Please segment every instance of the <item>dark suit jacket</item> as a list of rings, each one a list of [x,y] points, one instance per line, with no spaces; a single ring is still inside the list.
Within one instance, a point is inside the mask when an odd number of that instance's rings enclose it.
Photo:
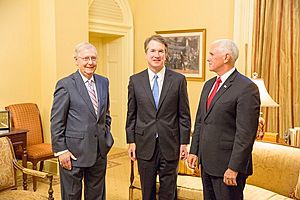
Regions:
[[[248,175],[252,174],[252,162],[251,153],[257,130],[260,107],[260,101],[258,88],[252,81],[235,70],[228,78],[221,87],[212,101],[209,109],[206,112],[206,104],[209,93],[217,77],[211,79],[205,83],[201,96],[196,118],[190,153],[198,155],[200,162],[206,173],[215,176],[223,177],[225,171],[229,168],[237,172]]]
[[[182,75],[173,71],[166,69],[162,90],[159,101],[158,110],[156,110],[152,93],[150,86],[148,72],[145,70],[137,74],[130,77],[128,89],[128,107],[126,127],[127,137],[127,143],[136,143],[136,152],[137,158],[147,160],[151,159],[155,149],[156,139],[156,133],[158,133],[159,141],[159,147],[163,155],[166,160],[175,160],[179,158],[179,154],[180,144],[189,144],[190,128],[190,114],[187,90],[187,85],[185,77]]]
[[[108,89],[109,83],[107,78],[94,74],[94,78],[96,86],[98,99],[98,116],[96,114],[85,85],[81,76],[78,71],[69,76],[58,81],[54,94],[53,106],[51,112],[51,131],[53,152],[59,152],[68,149],[77,159],[77,161],[72,161],[73,166],[82,167],[90,167],[95,163],[97,156],[97,152],[99,152],[104,159],[113,143],[112,137],[110,132],[111,120],[109,109],[109,91]]]

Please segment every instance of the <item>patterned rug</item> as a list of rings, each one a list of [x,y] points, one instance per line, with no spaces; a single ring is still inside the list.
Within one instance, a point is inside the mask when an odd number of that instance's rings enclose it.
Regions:
[[[127,151],[125,151],[123,152],[117,153],[109,155],[108,156],[107,169],[108,169],[121,165],[121,163],[114,161],[112,161],[112,160],[123,157],[127,157],[128,155]]]

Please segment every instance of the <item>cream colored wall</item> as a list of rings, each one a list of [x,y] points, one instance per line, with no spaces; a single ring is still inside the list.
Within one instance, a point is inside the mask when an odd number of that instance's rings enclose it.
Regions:
[[[0,58],[1,62],[0,67],[0,110],[4,109],[4,107],[10,104],[25,102],[35,102],[40,104],[41,100],[41,75],[40,77],[41,70],[39,65],[40,61],[39,46],[39,19],[38,0],[27,1],[25,0],[14,1],[8,0],[0,0],[0,25],[1,29],[0,34]]]
[[[46,140],[50,140],[49,119],[54,87],[57,80],[75,71],[76,67],[72,59],[74,46],[79,42],[88,39],[88,0],[83,1],[63,0],[50,1],[38,0],[20,0],[16,1],[6,0],[0,0],[0,39],[1,45],[0,50],[1,70],[0,87],[0,109],[4,109],[5,105],[24,102],[34,102],[38,104],[42,115]],[[186,1],[178,0],[129,0],[130,5],[133,13],[135,30],[135,72],[140,71],[146,67],[143,50],[143,43],[145,38],[155,33],[155,31],[206,28],[207,32],[207,45],[214,40],[220,38],[233,38],[233,15],[234,1],[204,0],[190,0]],[[188,86],[192,115],[194,119],[203,82],[189,81]],[[206,70],[206,79],[215,75]]]
[[[1,74],[0,83],[0,89],[1,93],[0,100],[0,110],[4,108],[6,105],[25,102],[32,102],[37,103],[41,112],[46,141],[50,141],[50,131],[49,127],[50,113],[53,97],[53,93],[56,81],[61,78],[74,72],[77,68],[74,63],[73,58],[73,49],[77,43],[88,40],[88,0],[81,1],[65,0],[48,1],[40,0],[20,0],[16,1],[6,0],[0,0],[0,41],[1,45],[0,50],[0,58],[1,62],[0,69]]]
[[[138,72],[142,70],[146,67],[146,63],[144,57],[143,43],[146,38],[155,33],[155,31],[174,30],[194,29],[205,28],[207,32],[206,39],[206,49],[208,49],[210,43],[216,39],[225,38],[233,39],[233,31],[234,1],[204,0],[190,0],[186,1],[178,0],[128,0],[132,9],[134,19],[135,45],[135,72]],[[201,90],[203,86],[203,82],[192,81],[188,81],[188,89],[192,119],[194,123],[194,117],[196,113]],[[206,80],[214,76],[214,73],[209,72],[206,68]]]
[[[42,118],[45,132],[45,139],[50,142],[50,111],[53,100],[53,94],[56,82],[60,79],[76,71],[77,67],[74,62],[73,55],[75,45],[82,41],[88,41],[88,6],[87,1],[60,0],[54,1],[48,1],[40,0],[40,17],[41,21],[40,25],[41,39],[40,37],[41,45],[41,68],[42,72],[41,75],[42,79],[41,84],[42,84],[41,99]]]

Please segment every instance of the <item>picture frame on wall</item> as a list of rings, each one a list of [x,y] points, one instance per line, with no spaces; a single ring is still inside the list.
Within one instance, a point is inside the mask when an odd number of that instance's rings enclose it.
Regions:
[[[168,51],[167,58],[165,64],[168,68],[177,72],[181,73],[186,76],[187,80],[205,81],[205,67],[206,35],[206,29],[192,29],[188,30],[181,30],[159,31],[155,32],[160,35],[166,39],[168,44]]]
[[[0,111],[0,133],[5,133],[9,132],[10,128],[10,122],[9,111],[3,110],[5,111]]]

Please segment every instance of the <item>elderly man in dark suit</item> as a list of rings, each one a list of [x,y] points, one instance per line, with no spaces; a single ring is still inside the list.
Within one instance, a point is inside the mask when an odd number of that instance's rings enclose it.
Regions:
[[[251,154],[257,130],[260,107],[260,101],[258,88],[250,79],[239,73],[234,66],[235,62],[238,57],[238,49],[234,42],[223,38],[212,43],[207,60],[209,64],[209,70],[215,72],[217,76],[207,81],[203,88],[195,121],[195,125],[188,162],[190,167],[195,167],[198,156],[201,167],[202,179],[205,200],[238,200],[243,199],[243,191],[247,177],[252,174],[252,159]]]
[[[105,179],[107,159],[107,154],[113,143],[113,140],[110,132],[111,120],[109,109],[109,91],[108,87],[109,83],[108,79],[100,75],[94,74],[97,66],[97,50],[91,43],[84,42],[76,45],[74,58],[79,70],[69,76],[58,81],[54,94],[53,106],[51,112],[51,133],[53,150],[58,157],[60,164],[61,196],[64,200],[68,199],[77,200],[81,199],[82,193],[82,178],[84,181],[84,200],[105,200]]]
[[[141,72],[130,77],[128,89],[128,107],[126,128],[129,158],[134,161],[137,159],[141,182],[143,199],[146,200],[152,200],[156,198],[156,176],[159,175],[160,186],[159,191],[159,200],[172,200],[176,198],[176,191],[177,169],[179,158],[187,159],[187,144],[189,143],[190,129],[190,114],[187,90],[187,84],[184,76],[168,69],[164,65],[166,59],[167,49],[167,44],[164,38],[158,35],[154,35],[145,40],[144,47],[148,68]]]

